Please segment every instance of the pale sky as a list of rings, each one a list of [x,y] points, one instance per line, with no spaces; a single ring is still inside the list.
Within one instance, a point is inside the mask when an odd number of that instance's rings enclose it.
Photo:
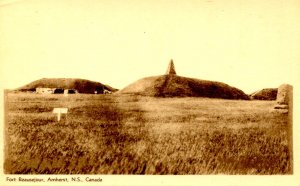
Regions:
[[[156,0],[143,1],[139,0],[133,1],[122,0],[116,1],[106,0],[22,0],[16,1],[0,0],[0,66],[1,88],[16,88],[41,78],[82,78],[100,82],[120,89],[143,77],[164,74],[170,60],[174,60],[175,68],[178,75],[200,79],[218,81],[234,86],[248,93],[264,88],[275,88],[284,83],[295,84],[300,78],[300,1],[284,0],[247,1],[241,0],[166,1]]]

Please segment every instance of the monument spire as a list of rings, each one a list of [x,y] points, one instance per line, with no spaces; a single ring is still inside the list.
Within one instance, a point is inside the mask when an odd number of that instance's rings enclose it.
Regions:
[[[171,59],[168,66],[167,70],[166,75],[176,75],[176,73],[174,65],[173,60]]]

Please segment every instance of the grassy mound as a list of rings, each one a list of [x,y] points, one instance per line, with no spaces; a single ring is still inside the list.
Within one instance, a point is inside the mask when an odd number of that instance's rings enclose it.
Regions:
[[[118,90],[107,85],[105,85],[101,83],[83,79],[63,78],[42,78],[44,79],[37,80],[17,89],[17,90],[22,91],[35,91],[36,88],[54,88],[71,89],[75,89],[80,93],[94,93],[94,91],[102,92],[104,88],[105,89],[114,92]]]
[[[251,99],[262,100],[276,100],[277,96],[278,89],[276,88],[265,88],[267,89],[263,89],[255,92],[251,94],[250,93],[250,97]]]
[[[161,97],[208,97],[213,98],[236,99],[244,99],[246,100],[250,98],[243,91],[220,82],[209,81],[190,78],[174,75],[163,75],[161,76],[157,76],[147,77],[139,80],[119,91],[116,93],[123,94],[133,94],[150,96]]]

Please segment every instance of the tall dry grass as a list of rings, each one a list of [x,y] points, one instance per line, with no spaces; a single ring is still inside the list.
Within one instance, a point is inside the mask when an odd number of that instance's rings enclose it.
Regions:
[[[89,95],[71,95],[67,97],[60,95],[22,94],[7,94],[6,111],[7,115],[5,129],[5,161],[4,168],[6,173],[17,174],[292,174],[292,150],[290,146],[290,137],[288,119],[288,114],[270,112],[275,102],[271,101],[240,101],[216,99],[194,98],[156,98],[137,96]],[[69,113],[59,123],[51,110],[55,107],[69,107]]]

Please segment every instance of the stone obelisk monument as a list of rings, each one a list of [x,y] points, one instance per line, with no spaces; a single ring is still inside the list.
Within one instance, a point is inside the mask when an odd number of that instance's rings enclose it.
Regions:
[[[166,75],[176,75],[176,73],[174,65],[172,58],[169,63],[169,65],[166,72]]]

